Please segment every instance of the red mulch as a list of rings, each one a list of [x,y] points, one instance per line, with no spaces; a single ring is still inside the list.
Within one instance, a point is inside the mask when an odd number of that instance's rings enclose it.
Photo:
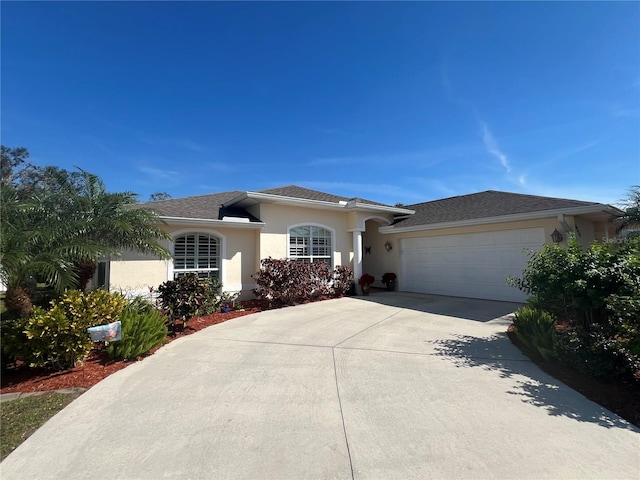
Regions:
[[[0,393],[27,392],[45,391],[78,387],[89,388],[110,375],[152,354],[162,346],[162,344],[134,361],[121,361],[109,360],[105,348],[95,348],[82,365],[71,369],[60,371],[53,371],[42,368],[31,368],[18,362],[16,366],[10,368],[2,374]],[[226,313],[216,313],[202,317],[196,317],[190,320],[185,330],[174,335],[168,335],[165,344],[184,335],[190,335],[207,327],[246,315],[259,312],[268,308],[268,303],[258,300],[243,302],[244,311],[230,311]]]
[[[635,425],[640,426],[640,382],[608,381],[592,377],[584,373],[560,364],[546,361],[536,352],[529,350],[520,340],[515,333],[513,324],[508,329],[507,334],[512,343],[517,347],[537,365],[544,371],[556,379],[561,381],[594,402],[599,404]]]
[[[30,368],[23,364],[10,369],[2,375],[0,393],[44,391],[78,387],[91,387],[113,373],[136,362],[110,361],[103,348],[97,348],[92,352],[83,365],[67,370],[54,372],[40,368]],[[634,424],[640,425],[640,386],[623,383],[611,383],[596,379],[564,366],[547,362],[539,356],[527,349],[516,336],[512,326],[508,332],[509,339],[544,371],[587,397],[612,411]],[[215,324],[271,308],[268,302],[261,300],[252,300],[243,303],[244,310],[224,313],[216,313],[202,317],[196,317],[190,320],[186,329],[176,334],[167,336],[165,344],[184,335],[189,335]],[[152,354],[162,346],[159,346],[135,360],[139,361]]]

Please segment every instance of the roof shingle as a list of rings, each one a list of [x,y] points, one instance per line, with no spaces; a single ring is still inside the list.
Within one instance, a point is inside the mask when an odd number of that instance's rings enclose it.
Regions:
[[[216,220],[221,219],[225,211],[221,212],[222,204],[231,200],[237,197],[243,193],[242,191],[231,191],[219,193],[147,202],[138,204],[136,206],[147,208],[164,217],[211,219]],[[234,216],[241,216],[236,211]],[[249,213],[241,211],[246,215]]]
[[[396,227],[406,227],[494,217],[516,214],[528,213],[566,208],[594,205],[599,205],[598,203],[505,192],[488,190],[484,192],[453,197],[405,206],[409,209],[415,210],[415,214],[396,223]]]
[[[331,194],[301,187],[294,185],[288,185],[274,188],[256,191],[256,193],[260,193],[295,198],[328,202],[335,203],[342,201],[356,200],[360,203],[382,206],[390,206],[385,204],[361,198],[350,198]]]

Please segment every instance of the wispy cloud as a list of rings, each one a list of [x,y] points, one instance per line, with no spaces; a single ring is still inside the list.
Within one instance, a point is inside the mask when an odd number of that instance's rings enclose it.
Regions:
[[[209,150],[208,147],[186,138],[174,138],[148,134],[137,132],[139,138],[150,146],[154,147],[173,148],[195,152],[204,152]]]
[[[450,145],[409,152],[397,152],[385,154],[381,154],[327,157],[314,159],[307,162],[307,166],[359,165],[376,166],[401,165],[410,166],[413,168],[428,168],[456,158],[464,158],[478,153],[478,148],[473,145]]]
[[[638,108],[613,108],[611,114],[615,117],[633,117],[635,118],[640,117],[640,109]]]
[[[406,202],[413,200],[413,195],[408,195],[406,187],[391,184],[369,183],[341,182],[330,182],[308,181],[301,180],[292,183],[308,188],[320,190],[350,197],[355,196],[385,203],[394,204],[399,201]]]
[[[506,170],[508,173],[511,172],[511,167],[508,160],[507,155],[503,153],[499,147],[488,126],[484,121],[478,120],[479,123],[482,130],[482,134],[483,142],[488,153],[494,156]]]
[[[165,181],[169,180],[173,184],[179,175],[179,172],[172,170],[167,170],[148,166],[144,165],[139,165],[135,168],[149,177],[146,179],[149,181]]]
[[[596,202],[613,205],[617,204],[620,200],[621,194],[619,189],[615,187],[599,186],[589,186],[569,185],[565,184],[559,185],[554,185],[538,182],[529,184],[523,192],[544,196],[559,198],[566,198],[579,200]]]
[[[238,169],[231,165],[227,163],[221,162],[207,162],[203,165],[205,165],[207,169],[222,173],[229,173],[237,171]]]
[[[500,148],[486,122],[482,120],[474,104],[457,95],[454,90],[452,82],[449,73],[449,62],[446,57],[441,64],[440,74],[442,86],[448,100],[469,111],[474,116],[482,131],[482,137],[483,143],[487,152],[496,158],[505,169],[507,173],[511,173],[511,167],[507,156]]]
[[[558,153],[552,156],[546,163],[552,162],[572,156],[576,154],[592,148],[602,142],[599,140],[593,140],[577,146]]]

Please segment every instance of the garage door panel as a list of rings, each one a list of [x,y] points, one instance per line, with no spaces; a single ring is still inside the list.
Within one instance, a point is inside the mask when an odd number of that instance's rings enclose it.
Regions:
[[[526,298],[522,292],[506,284],[506,276],[519,276],[526,265],[528,256],[524,249],[539,250],[544,242],[544,229],[534,228],[458,235],[447,235],[405,239],[401,240],[401,288],[407,291],[512,301],[522,301]]]

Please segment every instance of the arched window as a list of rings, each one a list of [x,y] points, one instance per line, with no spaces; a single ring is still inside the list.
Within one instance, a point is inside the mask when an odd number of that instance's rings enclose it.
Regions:
[[[300,226],[294,226],[289,229],[289,240],[288,255],[290,259],[307,263],[319,262],[322,261],[332,266],[332,232],[325,228],[312,225],[302,225]]]
[[[177,236],[174,241],[174,247],[173,266],[174,278],[190,273],[195,273],[201,278],[213,278],[220,279],[220,240],[216,237],[212,235],[204,233],[188,233]]]

